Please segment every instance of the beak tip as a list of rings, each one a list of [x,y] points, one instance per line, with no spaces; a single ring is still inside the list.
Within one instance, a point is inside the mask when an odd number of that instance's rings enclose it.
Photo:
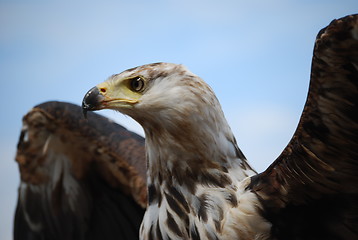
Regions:
[[[88,91],[85,95],[82,102],[82,109],[84,118],[87,119],[87,112],[97,110],[100,104],[101,104],[100,97],[101,99],[101,95],[97,87],[94,87]]]

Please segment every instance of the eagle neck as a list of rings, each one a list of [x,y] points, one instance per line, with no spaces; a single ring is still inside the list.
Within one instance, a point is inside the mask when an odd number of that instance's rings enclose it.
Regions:
[[[161,135],[153,134],[149,128],[145,129],[146,137],[146,149],[148,164],[148,184],[157,189],[157,191],[164,186],[171,186],[185,188],[189,192],[194,194],[198,186],[207,186],[224,188],[233,184],[233,181],[239,181],[246,177],[255,173],[248,164],[244,156],[238,147],[235,139],[224,118],[224,123],[213,128],[206,127],[207,123],[203,122],[200,128],[189,127],[185,130],[181,129],[177,129],[171,132],[164,128],[160,129]],[[156,130],[158,133],[158,125]]]

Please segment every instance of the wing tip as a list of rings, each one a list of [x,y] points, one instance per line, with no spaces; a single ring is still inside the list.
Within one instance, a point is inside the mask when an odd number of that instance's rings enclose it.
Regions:
[[[352,14],[341,18],[332,20],[329,25],[319,31],[316,38],[316,43],[323,40],[324,39],[332,39],[343,40],[349,38],[351,38],[358,39],[358,14]]]

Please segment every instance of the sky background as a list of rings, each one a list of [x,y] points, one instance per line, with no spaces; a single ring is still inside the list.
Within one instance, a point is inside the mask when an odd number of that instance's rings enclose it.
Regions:
[[[138,65],[160,61],[184,64],[211,85],[218,97],[240,147],[255,169],[262,171],[278,156],[290,139],[296,127],[307,95],[312,51],[316,34],[332,20],[358,11],[358,2],[354,0],[303,0],[243,1],[239,0],[201,1],[194,0],[138,1],[42,1],[0,0],[0,79],[2,96],[0,119],[0,239],[12,240],[12,225],[19,182],[18,168],[14,160],[21,124],[21,119],[34,105],[51,100],[57,100],[80,104],[84,95],[90,88],[106,79],[110,75]],[[128,117],[109,111],[99,112],[111,118],[133,131],[143,135],[141,127]]]

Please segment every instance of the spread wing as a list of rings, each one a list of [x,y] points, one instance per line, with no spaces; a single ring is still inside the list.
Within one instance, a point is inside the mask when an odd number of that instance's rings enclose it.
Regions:
[[[293,137],[283,152],[273,164],[264,172],[252,178],[251,189],[255,191],[261,200],[264,207],[264,216],[273,223],[272,234],[278,239],[358,239],[358,15],[352,15],[331,22],[329,26],[321,30],[316,39],[312,63],[311,79],[307,101],[297,129]]]
[[[137,239],[146,203],[146,189],[145,176],[146,168],[143,138],[110,121],[105,118],[90,112],[87,120],[83,118],[81,108],[72,104],[57,102],[48,102],[33,108],[23,119],[23,127],[18,145],[16,160],[18,162],[21,175],[18,203],[16,211],[14,229],[14,239],[105,239]]]

